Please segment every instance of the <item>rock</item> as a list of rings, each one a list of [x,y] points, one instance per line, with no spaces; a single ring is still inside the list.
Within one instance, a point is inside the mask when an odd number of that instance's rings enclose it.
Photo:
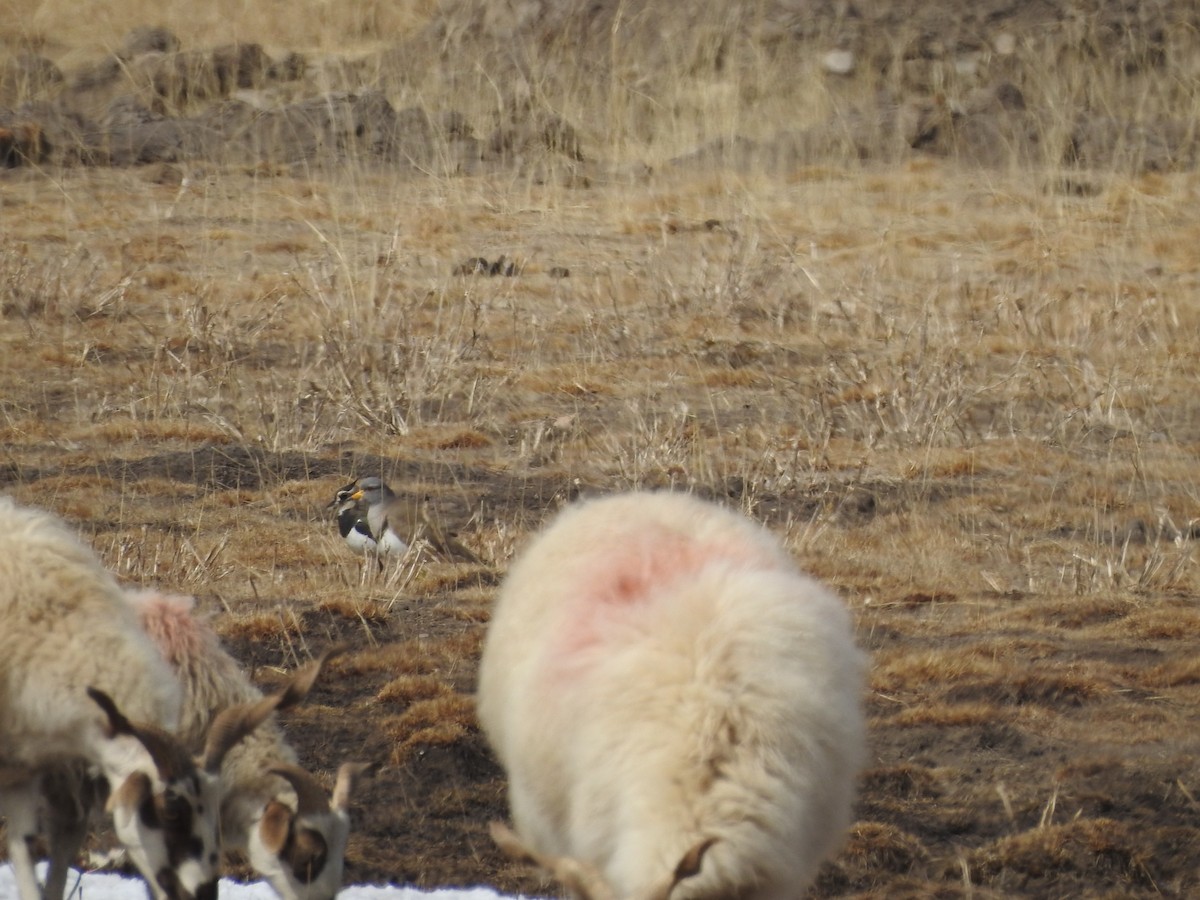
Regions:
[[[850,75],[855,69],[855,57],[852,51],[844,49],[838,49],[827,52],[821,59],[821,65],[824,71],[830,74],[842,76]]]
[[[169,54],[179,51],[181,44],[177,36],[167,28],[159,26],[139,26],[131,30],[124,36],[117,54],[121,59],[128,60],[147,53],[154,52]]]
[[[480,274],[487,274],[490,265],[485,257],[472,257],[456,266],[453,270],[454,276],[466,276]]]
[[[24,121],[16,121],[9,124],[0,124],[0,168],[13,168],[23,165],[36,164],[43,161],[47,151],[42,130],[36,122]]]
[[[1080,117],[1071,134],[1064,161],[1087,168],[1109,167],[1142,173],[1147,172],[1176,171],[1195,166],[1198,149],[1194,128],[1187,122],[1165,120],[1138,122],[1107,116],[1084,115]]]
[[[212,65],[218,81],[222,95],[227,95],[236,89],[244,89],[255,88],[264,82],[271,67],[271,61],[259,43],[236,43],[216,48],[212,53]]]
[[[37,101],[24,104],[14,110],[0,110],[0,127],[9,131],[4,165],[11,166],[33,163],[50,163],[58,165],[82,162],[92,164],[103,161],[105,157],[99,143],[101,130],[94,122],[79,114],[66,110],[56,102]]]
[[[575,128],[557,115],[530,113],[526,115],[516,113],[512,122],[496,127],[484,146],[486,158],[501,160],[521,158],[549,151],[563,154],[576,161],[583,161],[581,141]]]
[[[502,254],[497,260],[490,262],[485,257],[472,257],[453,268],[453,274],[457,276],[484,275],[489,277],[500,276],[511,277],[520,273],[517,264]]]
[[[6,61],[0,67],[0,103],[14,104],[31,100],[64,82],[63,74],[57,65],[45,57],[31,53],[24,53]]]
[[[167,117],[145,106],[135,96],[125,95],[113,101],[103,123],[105,132],[104,141],[110,163],[116,167],[151,163],[170,163],[212,155],[223,145],[220,134],[201,121]]]
[[[209,52],[199,50],[168,53],[153,51],[144,52],[129,64],[130,75],[136,86],[149,89],[171,106],[182,107],[192,103],[227,97],[237,90],[255,88],[265,82],[271,63],[260,45],[253,43],[225,45]]]
[[[268,67],[267,76],[270,80],[280,81],[295,81],[301,79],[307,74],[309,67],[308,57],[297,52],[288,52],[283,59],[273,63]]]

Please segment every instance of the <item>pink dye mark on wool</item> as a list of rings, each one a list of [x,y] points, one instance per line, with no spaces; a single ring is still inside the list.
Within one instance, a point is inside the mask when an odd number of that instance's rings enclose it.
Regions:
[[[201,658],[214,637],[210,628],[193,615],[194,599],[188,596],[164,593],[156,590],[128,590],[127,595],[138,616],[142,628],[158,647],[165,661],[176,667],[191,658]]]
[[[786,566],[781,558],[760,545],[734,538],[724,541],[699,541],[679,532],[655,526],[641,526],[606,541],[601,540],[579,559],[576,576],[580,589],[569,602],[570,618],[565,622],[552,656],[556,671],[585,669],[587,652],[602,646],[622,624],[634,622],[641,612],[688,582],[732,571],[780,570]]]

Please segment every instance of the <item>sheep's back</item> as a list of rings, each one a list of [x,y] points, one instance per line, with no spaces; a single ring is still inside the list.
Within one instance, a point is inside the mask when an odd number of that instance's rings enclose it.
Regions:
[[[135,612],[140,626],[157,648],[162,658],[176,674],[182,688],[182,707],[177,735],[194,754],[202,750],[210,725],[218,713],[231,706],[259,699],[263,695],[250,681],[237,662],[224,648],[210,625],[195,611],[195,600],[189,596],[166,593],[155,589],[126,590],[124,600]],[[259,732],[273,731],[273,725],[251,732],[242,742],[263,737]]]
[[[42,512],[23,508],[0,498],[0,756],[30,763],[50,757],[78,757],[85,729],[98,727],[103,716],[84,690],[93,685],[109,693],[130,719],[172,727],[178,715],[179,695],[174,679],[124,603],[121,590],[91,550],[54,517]]]

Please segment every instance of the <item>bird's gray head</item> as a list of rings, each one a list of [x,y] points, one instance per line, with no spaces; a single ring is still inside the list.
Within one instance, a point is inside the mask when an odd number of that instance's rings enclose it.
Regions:
[[[355,505],[363,509],[381,502],[394,496],[394,493],[381,478],[374,476],[367,476],[355,480],[339,489],[336,493],[334,499],[327,505],[331,508],[338,507],[339,513]]]
[[[380,477],[368,476],[359,479],[355,482],[345,499],[355,501],[370,507],[394,497],[394,493]]]

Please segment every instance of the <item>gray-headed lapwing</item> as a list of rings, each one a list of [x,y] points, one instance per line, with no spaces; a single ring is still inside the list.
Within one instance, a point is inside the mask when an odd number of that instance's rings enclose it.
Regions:
[[[422,500],[398,496],[380,477],[368,476],[356,480],[340,489],[330,505],[336,506],[339,531],[349,546],[357,552],[375,552],[383,554],[403,554],[415,541],[423,539],[437,552],[447,557],[480,563],[479,557],[459,541],[430,516],[426,505]]]

